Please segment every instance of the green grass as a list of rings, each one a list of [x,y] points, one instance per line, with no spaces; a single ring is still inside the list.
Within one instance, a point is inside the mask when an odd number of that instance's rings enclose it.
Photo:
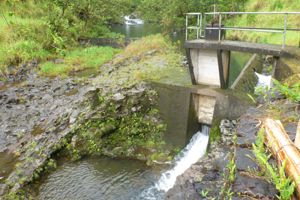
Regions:
[[[283,15],[245,15],[227,20],[226,26],[254,27],[259,28],[283,28],[284,22]],[[267,12],[276,11],[300,11],[300,0],[267,0],[263,1],[259,0],[249,0],[245,8],[246,11],[269,11]],[[282,34],[274,33],[260,33],[256,32],[234,31],[227,31],[227,38],[234,39],[244,40],[254,42],[266,43],[271,44],[282,44],[283,38]],[[292,32],[288,31],[286,41],[287,44],[293,46],[298,46],[300,38],[300,32]],[[288,15],[288,28],[300,28],[300,15]]]
[[[131,44],[126,47],[124,52],[120,58],[120,60],[116,60],[116,62],[121,62],[128,58],[133,57],[141,57],[148,53],[149,52],[153,51],[161,53],[167,53],[174,50],[174,47],[171,42],[168,38],[164,37],[160,34],[156,34],[154,35],[150,35],[142,38],[131,43]]]
[[[34,18],[24,17],[8,14],[11,12],[4,12],[5,18],[0,17],[0,69],[4,70],[7,65],[18,65],[19,63],[29,61],[35,59],[41,60],[47,58],[51,54],[49,50],[52,44],[52,37],[47,23],[40,18],[38,19]]]
[[[119,49],[115,49],[111,47],[90,47],[86,48],[80,48],[67,52],[65,57],[61,58],[63,61],[62,63],[46,62],[41,65],[40,74],[46,76],[65,76],[72,72],[81,71],[85,69],[94,68],[100,67],[104,63],[109,61],[113,58],[115,54],[119,53],[120,51]]]

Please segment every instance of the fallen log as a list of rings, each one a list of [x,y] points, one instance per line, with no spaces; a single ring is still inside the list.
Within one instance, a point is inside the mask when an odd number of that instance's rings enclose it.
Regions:
[[[298,149],[299,151],[300,149],[300,120],[299,120],[296,133],[295,141],[295,145]]]
[[[266,119],[264,122],[264,126],[266,133],[266,139],[265,143],[270,149],[272,153],[277,160],[280,165],[285,161],[286,163],[285,171],[288,177],[290,177],[295,183],[297,196],[300,197],[300,153],[293,142],[290,139],[283,126],[280,121],[276,121],[271,119]]]

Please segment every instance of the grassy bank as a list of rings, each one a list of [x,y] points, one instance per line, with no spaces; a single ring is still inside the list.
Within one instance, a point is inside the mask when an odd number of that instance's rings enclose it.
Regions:
[[[39,1],[31,0],[18,1],[8,0],[0,2],[0,70],[4,73],[7,66],[17,66],[21,63],[24,63],[32,60],[43,61],[50,60],[54,58],[65,56],[69,58],[76,54],[73,48],[78,48],[77,42],[79,38],[92,37],[115,38],[120,38],[120,34],[111,33],[107,24],[117,22],[122,14],[126,9],[127,1],[121,1],[117,6],[112,6],[113,2],[101,3],[86,1],[57,1],[43,0]],[[107,54],[110,55],[112,50],[108,50]],[[43,73],[48,71],[45,66]],[[90,9],[91,3],[95,9]],[[89,52],[95,50],[87,49]],[[85,57],[87,52],[83,52]],[[51,71],[57,71],[56,68]],[[109,17],[103,17],[108,15],[109,12]],[[48,69],[50,65],[48,62]],[[56,73],[49,73],[52,75]],[[119,12],[114,12],[116,10]]]
[[[51,53],[50,49],[52,44],[56,45],[55,44],[52,37],[49,29],[45,21],[27,18],[28,19],[15,16],[6,16],[6,20],[1,19],[0,22],[0,69],[8,65],[22,63],[20,62],[36,59],[40,60],[49,57]]]
[[[49,61],[41,64],[40,74],[46,76],[67,76],[71,72],[76,72],[92,68],[96,69],[106,62],[112,59],[115,54],[121,51],[121,50],[110,47],[89,47],[85,48],[78,48],[74,50],[68,51],[65,56],[60,58],[53,61]]]
[[[284,28],[284,15],[243,15],[227,20],[226,26],[245,27],[268,28]],[[248,0],[245,6],[245,11],[258,12],[262,12],[264,11],[269,12],[300,11],[300,0],[268,0],[264,1],[254,0]],[[247,32],[244,31],[228,31],[227,38],[233,39],[244,40],[254,42],[266,43],[273,44],[282,44],[283,38],[282,34],[274,33]],[[294,32],[288,31],[286,43],[293,46],[298,46],[300,41],[300,32]],[[300,15],[288,15],[288,21],[287,28],[300,28]]]

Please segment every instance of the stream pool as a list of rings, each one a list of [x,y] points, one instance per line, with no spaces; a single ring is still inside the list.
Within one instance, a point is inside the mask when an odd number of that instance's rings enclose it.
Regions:
[[[141,162],[133,160],[117,160],[104,157],[100,158],[91,158],[71,163],[66,163],[58,167],[56,171],[48,176],[41,185],[39,191],[39,199],[56,200],[121,200],[132,199],[140,195],[145,188],[149,187],[157,181],[160,175],[161,169],[150,168]]]

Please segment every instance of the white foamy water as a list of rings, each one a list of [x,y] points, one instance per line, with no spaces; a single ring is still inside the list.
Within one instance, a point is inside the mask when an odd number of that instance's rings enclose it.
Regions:
[[[161,190],[166,192],[173,187],[176,181],[177,176],[178,176],[184,173],[190,166],[198,161],[205,153],[207,148],[209,136],[208,138],[209,131],[209,127],[203,126],[203,128],[202,132],[197,132],[193,137],[190,142],[181,152],[175,159],[175,164],[174,168],[162,174],[162,176],[155,187],[159,190]]]
[[[150,189],[145,190],[141,196],[142,199],[154,200],[155,199],[162,199],[162,194],[166,192],[174,186],[176,181],[176,178],[185,172],[190,166],[194,164],[202,157],[203,157],[206,152],[207,147],[209,139],[209,127],[205,126],[202,126],[202,131],[197,132],[192,138],[190,142],[180,153],[180,154],[175,157],[174,162],[175,164],[173,168],[163,173],[161,177],[154,187],[148,188]]]
[[[272,76],[270,75],[266,75],[260,74],[256,72],[255,71],[255,75],[259,78],[258,79],[257,87],[261,86],[263,87],[267,87],[265,88],[270,89],[272,82]]]

